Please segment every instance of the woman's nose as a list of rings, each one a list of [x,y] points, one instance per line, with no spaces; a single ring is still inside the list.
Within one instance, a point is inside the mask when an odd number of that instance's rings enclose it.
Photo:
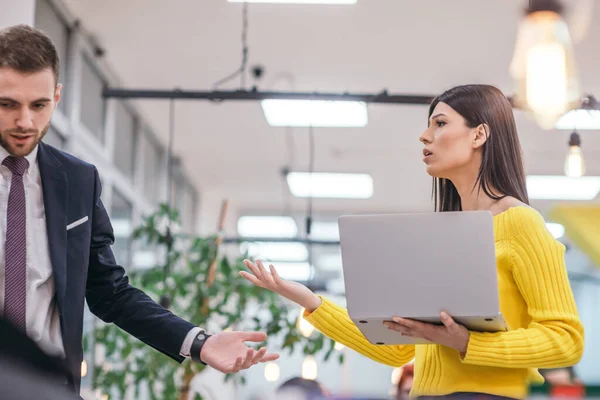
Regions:
[[[431,143],[431,140],[428,133],[428,130],[424,130],[426,131],[423,131],[419,138],[419,141],[425,144],[430,143]]]

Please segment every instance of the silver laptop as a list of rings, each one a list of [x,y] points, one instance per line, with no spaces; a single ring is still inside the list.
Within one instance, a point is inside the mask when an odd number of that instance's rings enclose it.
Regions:
[[[399,344],[426,344],[426,340],[401,336],[399,332],[389,330],[382,323],[398,316],[441,325],[440,312],[445,310],[459,323],[471,330],[486,332],[506,331],[507,327],[499,308],[498,288],[492,214],[488,211],[342,216],[338,220],[348,312],[350,317],[369,342],[382,345]]]

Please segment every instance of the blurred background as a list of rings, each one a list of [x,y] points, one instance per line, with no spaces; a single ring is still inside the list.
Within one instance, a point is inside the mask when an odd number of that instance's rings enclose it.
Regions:
[[[600,3],[593,0],[563,0],[561,14],[548,13],[534,21],[524,14],[532,2],[512,0],[365,0],[295,1],[171,0],[2,0],[8,13],[33,16],[30,22],[50,35],[59,51],[64,96],[45,141],[97,165],[102,178],[104,201],[114,223],[116,257],[143,289],[181,315],[214,329],[256,327],[270,331],[272,351],[287,346],[278,362],[255,367],[231,380],[212,370],[195,371],[178,365],[105,326],[88,312],[82,395],[85,399],[154,398],[254,399],[285,398],[274,392],[293,377],[317,382],[327,395],[339,398],[388,399],[403,395],[402,385],[411,385],[411,368],[395,369],[377,363],[325,339],[297,319],[303,310],[280,300],[251,291],[235,274],[244,255],[273,261],[284,278],[300,281],[344,306],[344,284],[336,218],[343,214],[432,211],[431,180],[423,168],[419,135],[426,126],[429,98],[455,85],[474,83],[494,84],[512,99],[525,160],[530,203],[543,214],[553,235],[567,246],[566,263],[586,334],[585,357],[571,370],[546,372],[548,384],[532,389],[532,397],[596,395],[600,384],[600,160],[600,66]],[[284,102],[256,95],[263,92],[336,94],[326,102]],[[298,390],[320,390],[297,378]],[[150,241],[152,231],[175,243]],[[286,324],[268,325],[272,315],[285,318]],[[343,93],[366,95],[360,101]],[[161,376],[150,374],[162,364]],[[178,259],[165,258],[178,250]],[[211,273],[217,277],[206,285]]]

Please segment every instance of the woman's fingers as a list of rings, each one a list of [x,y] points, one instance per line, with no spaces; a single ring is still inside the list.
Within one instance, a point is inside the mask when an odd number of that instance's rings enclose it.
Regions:
[[[257,263],[264,282],[268,285],[272,287],[275,287],[275,283],[272,276],[271,275],[266,269],[263,264],[261,260],[257,260]]]
[[[247,280],[253,284],[260,287],[264,287],[264,284],[253,275],[248,273],[244,271],[241,271],[239,274]]]
[[[276,286],[281,286],[283,283],[283,281],[278,274],[274,266],[272,264],[268,267],[270,268],[271,275]]]

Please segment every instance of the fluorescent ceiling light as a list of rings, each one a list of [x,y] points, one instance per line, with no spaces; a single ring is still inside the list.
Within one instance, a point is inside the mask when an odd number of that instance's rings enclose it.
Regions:
[[[329,271],[341,271],[343,266],[341,253],[330,253],[328,254],[324,254],[318,257],[317,265],[320,270]]]
[[[339,241],[339,232],[338,223],[334,221],[330,222],[320,221],[314,221],[311,226],[311,239],[317,240],[330,241]]]
[[[129,237],[132,232],[132,225],[131,220],[127,219],[116,218],[112,220],[113,232],[116,237]]]
[[[271,3],[294,4],[342,4],[347,5],[356,4],[358,0],[228,0],[228,2],[233,3],[241,3],[245,2],[252,3]]]
[[[296,236],[298,231],[297,225],[291,217],[275,216],[243,216],[238,219],[238,234],[243,237],[254,237],[277,238],[291,238]]]
[[[280,242],[249,242],[244,244],[248,252],[248,256],[255,259],[260,259],[266,261],[306,261],[308,258],[308,250],[306,245],[302,243],[288,242],[278,243]]]
[[[285,280],[300,281],[309,281],[313,277],[314,269],[308,262],[282,262],[274,264],[274,266],[276,269],[277,273],[281,278]]]
[[[368,121],[368,116],[366,103],[353,101],[302,100],[268,99],[261,102],[266,121],[272,126],[312,127],[363,127],[367,125]]]
[[[576,109],[568,112],[559,119],[555,125],[555,129],[570,130],[576,129],[579,130],[600,130],[600,110],[586,109]]]
[[[316,173],[291,172],[287,176],[287,180],[291,193],[297,197],[340,198],[366,199],[372,197],[373,193],[373,180],[371,176],[367,174]]]
[[[134,268],[139,269],[146,269],[151,268],[156,266],[158,261],[156,252],[153,250],[141,250],[133,253],[133,262]]]
[[[600,191],[600,177],[590,176],[575,177],[559,176],[527,176],[527,188],[530,199],[559,200],[591,200],[595,198]]]
[[[564,236],[565,230],[564,226],[560,224],[556,223],[546,223],[546,226],[555,239],[558,239]]]

